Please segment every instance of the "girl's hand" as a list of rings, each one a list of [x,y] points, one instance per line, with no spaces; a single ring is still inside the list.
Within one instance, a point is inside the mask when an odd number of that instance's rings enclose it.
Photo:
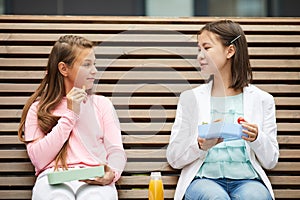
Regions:
[[[102,186],[111,184],[115,176],[115,175],[111,168],[107,165],[105,165],[105,173],[103,177],[97,177],[93,180],[88,180],[90,179],[84,180],[79,180],[88,184],[95,185],[102,185]]]
[[[237,121],[238,123],[242,125],[244,129],[243,128],[243,133],[244,133],[248,135],[248,137],[242,136],[242,137],[244,140],[252,142],[256,140],[258,133],[258,128],[256,124],[251,124],[246,121],[243,117],[239,117]]]
[[[85,91],[85,87],[84,85],[82,89],[74,87],[70,90],[70,92],[66,95],[67,99],[67,107],[68,109],[73,111],[78,114],[80,113],[80,106],[81,102],[85,102],[87,98],[87,93]]]
[[[222,138],[206,139],[198,137],[198,144],[200,149],[206,151],[208,150],[217,144],[223,141],[223,139]]]
[[[256,124],[251,124],[247,122],[243,122],[242,125],[244,129],[243,128],[243,133],[247,134],[248,136],[249,137],[243,136],[242,137],[244,140],[252,142],[255,141],[258,135],[258,128]]]
[[[211,148],[217,144],[221,142],[223,142],[223,138],[219,138],[207,139],[198,137],[198,145],[200,149],[206,151]],[[221,120],[223,119],[216,119],[214,122],[214,123],[219,122],[223,121]]]

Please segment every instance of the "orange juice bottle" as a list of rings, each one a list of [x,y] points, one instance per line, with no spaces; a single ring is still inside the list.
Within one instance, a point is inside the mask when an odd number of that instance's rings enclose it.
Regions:
[[[149,189],[148,196],[149,200],[163,200],[164,198],[164,193],[163,184],[160,172],[151,172],[151,177],[149,185]]]

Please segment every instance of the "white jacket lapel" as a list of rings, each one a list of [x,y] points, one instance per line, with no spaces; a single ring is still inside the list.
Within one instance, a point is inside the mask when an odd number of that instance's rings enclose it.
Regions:
[[[209,123],[211,118],[211,112],[210,114],[211,104],[210,99],[211,93],[212,81],[202,87],[200,87],[195,90],[197,98],[197,101],[199,109],[199,119],[198,124],[207,123]]]
[[[253,121],[254,119],[253,120],[255,110],[254,99],[255,98],[253,94],[253,89],[250,84],[248,87],[245,87],[243,93],[244,93],[243,98],[244,117],[246,120],[247,121]]]

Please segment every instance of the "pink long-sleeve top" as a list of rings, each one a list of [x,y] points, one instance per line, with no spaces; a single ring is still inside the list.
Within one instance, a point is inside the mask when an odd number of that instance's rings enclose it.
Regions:
[[[45,134],[42,132],[38,125],[37,112],[38,102],[33,103],[28,112],[25,124],[25,141],[34,141],[27,144],[27,151],[32,163],[35,167],[36,175],[49,168],[54,167],[57,154],[68,139],[67,160],[68,167],[74,167],[97,166],[100,164],[106,164],[112,168],[115,173],[115,177],[113,182],[116,182],[120,177],[126,163],[126,155],[123,147],[119,122],[114,108],[110,100],[104,96],[90,95],[85,103],[81,103],[81,109],[79,115],[67,108],[67,99],[63,97],[62,101],[53,112],[54,115],[61,116],[57,123],[49,133]]]

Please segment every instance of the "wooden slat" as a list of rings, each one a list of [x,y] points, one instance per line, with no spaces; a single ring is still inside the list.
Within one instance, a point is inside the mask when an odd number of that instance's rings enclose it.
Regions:
[[[300,82],[299,85],[283,84],[253,84],[256,86],[261,89],[270,93],[287,93],[291,94],[296,93],[300,93]]]
[[[95,54],[98,55],[116,55],[114,56],[129,55],[133,56],[135,55],[139,56],[143,55],[149,55],[172,56],[193,56],[197,55],[197,47],[186,47],[178,46],[180,47],[160,46],[146,47],[134,46],[130,47],[124,46],[115,47],[105,46],[95,46]],[[266,56],[270,55],[275,56],[300,56],[300,48],[298,47],[249,47],[249,56]],[[49,54],[53,46],[0,46],[0,53],[3,54]]]
[[[119,181],[118,180],[118,185],[125,185],[129,186],[142,185],[146,187],[148,186],[150,178],[149,175],[138,175],[136,176],[125,176],[121,177]],[[300,183],[300,176],[269,176],[270,182],[271,180],[272,185],[281,185],[283,181],[287,183],[287,185],[299,185]],[[164,175],[166,176],[162,176],[162,180],[164,185],[176,185],[178,180],[178,176],[168,176]]]
[[[142,34],[144,33],[138,34],[126,34],[126,32],[121,34],[82,34],[72,33],[74,34],[82,36],[90,40],[100,42],[128,42],[132,43],[137,42],[160,42],[164,43],[169,42],[197,42],[196,35],[177,33],[179,34]],[[37,33],[29,34],[22,34],[0,33],[0,40],[8,42],[53,42],[57,41],[61,34],[41,34]],[[277,38],[275,37],[273,41],[279,40],[281,39],[287,41],[285,42],[297,41],[298,37],[296,36],[286,37],[282,36],[282,37],[277,36]],[[261,38],[252,38],[258,40]],[[71,32],[67,34],[72,34]]]
[[[27,200],[31,199],[31,190],[0,190],[0,199],[6,199],[4,200],[15,199],[20,199]],[[144,199],[144,200],[148,199],[148,190],[141,190],[138,189],[134,190],[122,190],[118,191],[119,199]],[[286,190],[282,189],[275,189],[274,191],[276,199],[277,198],[285,198],[298,199],[300,195],[300,190],[294,189],[290,189]],[[164,191],[164,195],[165,199],[173,199],[175,190],[165,189]]]
[[[0,15],[0,20],[3,20],[9,23],[11,20],[18,21],[21,23],[29,21],[48,23],[58,22],[62,23],[68,23],[66,22],[72,23],[76,22],[87,23],[117,23],[115,22],[122,23],[159,23],[159,24],[163,23],[167,23],[171,24],[175,22],[178,24],[189,23],[205,23],[216,20],[220,19],[220,17],[180,17],[171,19],[167,17],[161,17],[137,16],[139,17],[133,16],[125,16],[127,17],[119,16],[71,16],[73,17],[68,16],[64,16],[34,15]],[[246,18],[236,17],[229,17],[225,19],[233,20],[243,24],[263,24],[261,25],[270,24],[285,24],[283,25],[292,24],[299,24],[299,17],[253,17],[249,18],[245,17]]]
[[[298,185],[299,187],[300,181],[300,176],[269,176],[270,182],[271,180],[272,185],[282,185],[283,181],[286,185]]]
[[[124,33],[116,35],[117,34],[87,34],[67,33],[70,34],[74,34],[82,36],[90,40],[100,42],[132,42],[130,43],[137,42],[160,42],[164,43],[171,42],[192,42],[197,43],[197,36],[194,34],[184,34],[180,33],[176,34],[128,34]],[[53,34],[27,33],[0,33],[0,41],[11,42],[55,42],[62,35],[57,33]],[[247,35],[246,38],[248,43],[267,43],[265,42],[272,43],[299,43],[300,39],[300,35]]]
[[[288,59],[284,60],[280,59],[273,59],[269,58],[271,59],[250,59],[251,66],[254,70],[258,68],[268,68],[274,70],[281,68],[300,68],[300,60],[298,59]]]
[[[125,93],[131,93],[129,94],[136,93],[165,93],[178,94],[182,92],[199,86],[199,84],[166,84],[162,83],[156,84],[117,84],[119,85],[111,84],[105,84],[100,82],[100,83],[94,86],[94,92],[103,93],[118,93],[116,92]],[[284,93],[282,94],[290,93],[288,94],[300,93],[300,85],[276,84],[254,84],[259,88],[270,93]],[[20,84],[10,83],[2,83],[1,85],[0,92],[34,92],[36,88],[37,88],[39,84],[30,84],[24,83]]]
[[[151,84],[116,84],[118,85],[110,84],[102,84],[100,80],[100,85],[95,85],[95,92],[99,92],[101,93],[105,92],[114,93],[120,92],[125,93],[142,93],[140,94],[147,93],[166,93],[177,94],[182,92],[186,90],[192,89],[200,85],[198,84],[167,84],[163,83]],[[300,93],[300,82],[298,85],[278,84],[253,84],[256,86],[267,92],[272,93],[281,93],[285,94],[290,93],[288,94]],[[26,84],[19,85],[17,84],[3,84],[3,91],[22,91],[23,88],[26,91],[33,92],[37,85],[28,84],[28,88]],[[272,76],[272,74],[269,75]]]
[[[277,119],[283,118],[294,119],[300,119],[300,111],[298,110],[276,110],[276,115]]]
[[[142,145],[147,144],[151,144],[151,142],[153,142],[152,144],[158,144],[163,145],[168,144],[169,140],[169,135],[124,135],[122,136],[123,142],[124,144],[129,145],[140,144]],[[288,135],[280,136],[281,135],[277,136],[278,142],[280,144],[300,144],[300,136],[290,136]],[[12,140],[14,139],[10,138],[11,142],[17,140],[15,136],[15,140]]]
[[[15,186],[33,186],[36,178],[35,176],[9,176],[9,178],[5,177],[0,177],[0,186],[14,185]]]
[[[120,72],[112,71],[106,71],[102,72],[97,72],[97,79],[119,80],[120,84],[122,81],[131,80],[179,80],[184,81],[191,80],[195,80],[197,81],[202,80],[206,80],[206,77],[203,77],[200,72],[186,71],[182,72],[176,71],[171,72],[167,71],[162,72],[156,71],[146,71],[148,72],[140,71]],[[300,78],[300,72],[253,72],[253,80],[293,80],[298,81]],[[44,77],[46,71],[10,71],[2,70],[0,73],[0,79],[24,79],[28,80],[33,79],[40,79]]]
[[[0,23],[0,29],[9,29],[13,31],[22,30],[41,30],[45,31],[50,30],[48,31],[56,30],[58,33],[64,30],[73,31],[71,30],[78,31],[85,30],[86,32],[91,31],[100,31],[98,30],[107,31],[127,31],[129,32],[135,30],[147,30],[151,31],[155,30],[162,31],[192,31],[196,33],[205,23],[195,25],[193,24],[134,24],[130,23],[126,24],[127,23],[117,24],[104,24],[82,23],[18,23],[17,25],[6,23]],[[242,29],[246,32],[250,32],[254,30],[256,31],[271,32],[289,32],[291,33],[300,31],[300,26],[294,25],[282,25],[278,26],[274,25],[241,25]]]
[[[81,30],[90,31],[100,30],[105,31],[127,31],[129,32],[135,30],[159,30],[163,31],[167,30],[171,32],[172,31],[198,31],[201,27],[201,25],[180,25],[158,24],[102,24],[88,24],[82,23],[78,24],[74,23],[63,23],[65,24],[57,23],[20,23],[16,26],[8,23],[0,23],[0,29],[9,29],[13,31],[20,30],[45,30],[43,31],[52,30],[61,31],[66,30],[70,31],[72,30],[77,31]],[[297,26],[292,26],[284,26],[280,29],[285,30],[295,30],[299,30]],[[271,30],[279,30],[272,27],[273,26],[269,26],[264,28]]]
[[[126,155],[127,153],[127,158],[148,158],[146,159],[158,158],[162,159],[166,157],[166,150],[164,149],[155,149],[151,150],[139,149],[131,150],[133,149],[125,149]],[[24,149],[12,149],[10,150],[0,150],[0,159],[26,159],[28,158],[27,151]],[[291,151],[289,151],[285,154],[287,154],[291,155]],[[292,152],[292,155],[296,154],[294,153],[299,153],[299,151],[295,152]]]
[[[123,135],[122,138],[124,144],[127,145],[131,145],[142,144],[140,145],[147,144],[156,144],[160,145],[163,144],[163,145],[168,143],[169,139],[169,135]],[[17,135],[0,135],[0,144],[3,145],[9,144],[9,145],[13,144],[12,145],[18,144],[16,145],[23,144],[23,143],[19,141]],[[292,137],[294,138],[289,139],[289,136],[285,136],[284,140],[293,142],[297,141],[297,138]],[[300,138],[299,136],[298,142],[300,145]]]
[[[0,199],[8,200],[12,199],[12,200],[16,199],[20,200],[18,199],[26,200],[30,200],[31,198],[32,191],[27,189],[26,191],[26,189],[22,190],[18,189],[20,190],[0,190]]]
[[[1,109],[0,112],[0,118],[20,118],[22,113],[22,109]]]
[[[165,122],[161,123],[162,122],[153,123],[155,122],[144,123],[138,122],[140,123],[129,122],[131,123],[121,123],[121,130],[125,132],[137,132],[141,133],[146,132],[157,132],[155,133],[162,132],[167,132],[171,131],[171,130],[173,123],[169,122]],[[300,123],[277,123],[277,127],[278,131],[295,131],[295,132],[300,130]],[[1,131],[14,132],[18,130],[19,123],[0,123],[0,129]]]
[[[150,176],[146,174],[145,175],[127,176],[122,176],[115,185],[119,186],[132,186],[141,185],[147,188],[150,180]],[[10,176],[9,179],[8,179],[4,177],[0,177],[0,186],[10,185],[21,186],[33,186],[35,180],[35,176]],[[270,182],[271,180],[272,185],[281,185],[283,181],[288,185],[299,185],[300,183],[300,176],[269,176]],[[176,185],[178,180],[178,176],[168,176],[164,175],[163,174],[162,179],[164,186],[172,186]]]
[[[16,67],[14,66],[23,67],[45,67],[47,64],[48,59],[38,58],[0,58],[0,67]]]
[[[299,199],[300,195],[300,189],[275,189],[274,192],[276,198],[279,199],[277,198],[288,199]]]
[[[10,149],[8,150],[0,150],[0,159],[26,159],[28,158],[27,151],[24,149]]]
[[[152,171],[171,172],[176,172],[176,170],[171,168],[169,164],[166,162],[144,162],[141,161],[137,162],[127,162],[124,172],[137,173],[148,173]],[[8,163],[2,162],[0,164],[0,172],[33,172],[34,170],[32,165],[31,162],[12,162]],[[279,172],[283,171],[292,172],[300,172],[300,162],[279,162],[276,166],[276,167],[268,171]]]
[[[197,66],[197,59],[156,59],[151,59],[96,59],[96,65],[100,67],[105,66],[112,68],[126,68],[130,67],[157,68],[188,68],[194,68],[194,66]],[[278,68],[278,69],[283,68],[300,68],[300,60],[296,59],[251,59],[250,61],[253,69],[260,68],[269,68],[274,70]],[[47,59],[39,58],[0,58],[0,67],[4,66],[7,67],[45,67],[47,63]]]
[[[296,172],[300,172],[300,162],[277,162],[279,163],[275,166],[276,167],[270,170],[271,171],[285,171]]]
[[[34,172],[34,168],[31,163],[32,162],[8,162],[10,163],[1,162],[0,165],[0,172],[8,172],[6,173],[13,172]]]
[[[108,92],[113,93],[111,92],[117,93],[115,92],[126,93],[173,93],[179,93],[185,90],[191,89],[195,87],[199,86],[199,84],[121,84],[117,85],[111,84],[106,84],[99,83],[99,84],[94,86],[94,92],[100,92],[98,93]],[[2,84],[1,85],[0,92],[34,92],[36,88],[37,88],[39,84],[28,84],[24,83],[20,84],[13,84],[15,83],[9,84],[4,83]],[[295,92],[297,92],[298,87],[295,87]]]
[[[274,191],[276,199],[277,198],[281,198],[285,199],[287,198],[298,199],[300,195],[300,190],[298,189],[289,189],[285,190],[281,189],[275,189]],[[120,191],[119,196],[121,198],[123,198],[123,194],[125,197],[128,196],[132,197],[132,199],[139,199],[144,197],[144,199],[146,199],[148,192],[147,190],[133,190],[123,191],[124,190]],[[165,198],[169,198],[172,199],[174,194],[175,190],[165,190]]]
[[[275,104],[278,106],[284,105],[287,106],[298,106],[300,103],[300,98],[296,97],[275,97]]]
[[[176,109],[151,108],[152,109],[132,109],[128,110],[118,109],[116,110],[119,118],[131,118],[129,119],[137,118],[146,119],[150,118],[152,119],[159,118],[157,119],[164,118],[175,118],[176,110]],[[300,119],[300,110],[276,110],[276,118],[279,119]],[[3,118],[7,119],[10,118],[20,118],[22,113],[22,109],[1,109],[0,112],[0,119]]]
[[[128,159],[138,159],[136,158],[143,159],[165,159],[166,157],[166,151],[165,147],[160,149],[125,149],[126,154]],[[0,159],[28,159],[27,151],[24,149],[11,149],[7,150],[0,150]],[[280,149],[280,158],[288,159],[299,159],[300,157],[300,150],[296,149]],[[152,144],[147,144],[150,145]]]
[[[129,104],[136,105],[177,105],[177,98],[171,97],[150,97],[152,98],[146,97],[110,97],[111,100],[115,106],[118,105],[131,105]],[[0,105],[24,105],[28,98],[29,97],[23,96],[14,96],[12,97],[0,97]],[[286,101],[284,100],[282,99],[282,101]]]
[[[277,123],[277,130],[280,131],[294,131],[296,132],[300,130],[300,123]]]
[[[253,72],[253,79],[256,80],[279,80],[293,80],[298,81],[300,78],[300,72],[268,72],[269,73],[261,72]]]
[[[157,145],[161,146],[163,145],[167,145],[169,141],[169,135],[124,135],[122,136],[123,144],[126,145]],[[300,136],[282,135],[278,135],[277,138],[279,144],[282,145],[299,145],[300,143]],[[19,141],[16,135],[2,135],[0,138],[1,138],[0,143],[2,145],[18,145],[23,144],[23,143]],[[287,153],[285,156],[288,157]]]
[[[280,149],[280,158],[284,158],[295,159],[299,159],[300,157],[300,149]]]
[[[157,158],[162,159],[166,158],[166,150],[164,149],[149,149],[151,150],[145,149],[126,149],[127,158],[145,158],[150,159]],[[300,150],[298,149],[280,149],[280,158],[286,159],[288,158],[299,159],[300,157]],[[26,152],[23,153],[23,154],[26,159],[27,156]],[[4,155],[5,152],[1,152],[0,156],[2,154]],[[9,153],[13,154],[12,152]],[[26,150],[22,150],[24,151]]]
[[[17,135],[6,135],[8,136],[4,135],[0,135],[1,141],[0,139],[0,144],[3,145],[9,144],[10,146],[11,144],[15,145],[24,144],[18,139]]]
[[[128,145],[145,145],[149,144],[154,145],[167,145],[169,141],[169,135],[123,135],[122,138],[123,144]],[[279,144],[284,145],[288,144],[295,145],[299,145],[300,143],[300,136],[298,135],[294,136],[290,135],[278,135],[277,138]],[[12,145],[16,145],[23,144],[23,143],[19,141],[17,135],[0,135],[0,144],[6,145],[7,144]]]

